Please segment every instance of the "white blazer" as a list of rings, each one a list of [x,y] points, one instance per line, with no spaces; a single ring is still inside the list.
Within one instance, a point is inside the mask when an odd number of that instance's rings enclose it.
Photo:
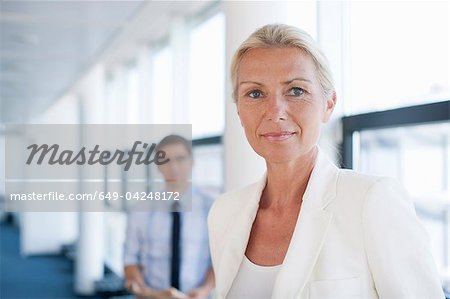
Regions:
[[[430,252],[428,235],[419,221],[412,203],[400,185],[393,179],[362,175],[349,170],[339,169],[319,151],[318,159],[310,177],[294,232],[286,255],[275,282],[271,299],[310,298],[326,299],[375,298],[398,299],[406,298],[429,299],[444,298],[440,279],[433,259]],[[216,281],[214,299],[225,299],[236,275],[245,252],[253,222],[257,213],[260,197],[266,183],[266,173],[259,181],[240,190],[226,193],[220,196],[213,205],[208,215],[209,240]]]

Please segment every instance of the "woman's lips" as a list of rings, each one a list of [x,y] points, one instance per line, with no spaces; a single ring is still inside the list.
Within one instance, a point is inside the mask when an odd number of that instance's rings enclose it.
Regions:
[[[295,132],[283,131],[281,132],[271,132],[262,134],[262,136],[268,140],[269,141],[283,141],[288,139],[295,135]]]

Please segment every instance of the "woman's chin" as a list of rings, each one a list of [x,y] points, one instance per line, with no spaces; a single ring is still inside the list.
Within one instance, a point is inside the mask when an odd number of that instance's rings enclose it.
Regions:
[[[285,153],[279,151],[275,153],[265,153],[261,155],[268,163],[287,163],[293,161],[294,161],[299,157],[298,153],[287,152]]]
[[[305,147],[301,146],[299,147],[295,147],[289,146],[289,148],[278,147],[274,149],[266,149],[257,151],[258,155],[259,155],[265,159],[267,163],[286,163],[296,161],[303,156],[307,156],[309,151],[311,150],[310,147]]]

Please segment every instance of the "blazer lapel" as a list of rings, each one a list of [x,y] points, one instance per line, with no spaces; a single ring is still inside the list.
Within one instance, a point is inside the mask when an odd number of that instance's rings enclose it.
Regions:
[[[282,266],[275,282],[272,298],[277,299],[295,298],[304,288],[311,274],[326,235],[333,214],[325,210],[326,205],[334,198],[338,169],[319,151],[318,157],[303,198],[303,202],[292,238]],[[253,222],[256,216],[261,195],[266,183],[266,172],[263,177],[250,188],[247,194],[243,194],[242,200],[248,200],[235,220],[233,225],[226,234],[228,238],[225,242],[218,268],[216,283],[218,298],[226,298],[244,256]]]
[[[319,151],[317,161],[309,180],[307,188],[303,197],[303,201],[291,241],[282,266],[275,282],[272,298],[277,299],[298,298],[303,291],[312,273],[326,236],[332,219],[332,212],[325,210],[326,207],[336,195],[336,186],[338,174],[338,168]]]
[[[250,188],[248,192],[242,195],[242,201],[247,200],[246,204],[241,208],[241,213],[238,214],[236,218],[232,220],[234,223],[230,230],[227,234],[228,238],[225,242],[218,272],[216,281],[217,283],[216,287],[220,298],[225,298],[233,282],[244,256],[252,226],[257,213],[260,198],[266,183],[266,172],[263,177]]]

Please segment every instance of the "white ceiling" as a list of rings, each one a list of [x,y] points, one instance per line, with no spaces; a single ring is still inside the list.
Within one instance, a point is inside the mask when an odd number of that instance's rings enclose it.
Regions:
[[[0,119],[2,123],[17,122],[24,122],[33,115],[40,113],[45,109],[66,90],[92,65],[127,24],[146,3],[139,1],[3,1],[0,4]]]
[[[23,123],[44,111],[82,77],[99,60],[109,66],[122,61],[134,53],[139,46],[157,41],[169,31],[173,17],[183,17],[195,15],[215,1],[89,1],[82,0],[74,1],[44,1],[0,0],[0,123]]]

